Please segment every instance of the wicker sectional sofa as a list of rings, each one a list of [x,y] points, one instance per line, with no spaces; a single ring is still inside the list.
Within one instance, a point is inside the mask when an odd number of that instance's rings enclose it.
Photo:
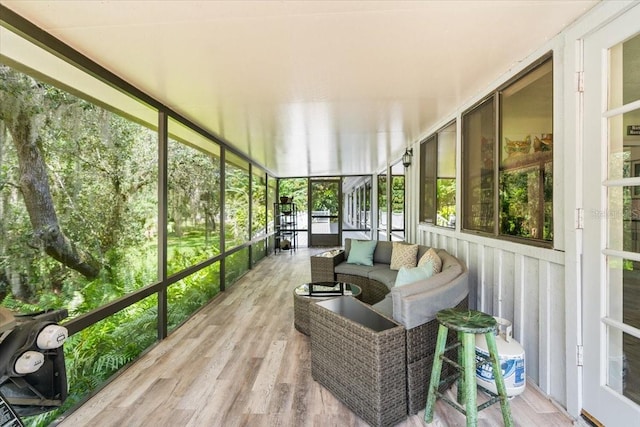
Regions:
[[[408,414],[414,414],[425,407],[430,375],[438,328],[435,314],[441,309],[455,307],[468,309],[468,270],[465,264],[444,250],[440,249],[435,250],[442,261],[441,272],[421,281],[396,287],[395,282],[397,271],[390,269],[392,253],[392,242],[378,240],[373,257],[374,266],[347,264],[352,239],[346,239],[344,251],[338,252],[331,258],[311,260],[311,273],[313,281],[326,281],[331,279],[358,285],[362,290],[362,301],[370,305],[376,311],[400,323],[406,329],[407,409]],[[417,260],[430,248],[419,245]],[[455,353],[448,356],[452,358],[456,357]]]

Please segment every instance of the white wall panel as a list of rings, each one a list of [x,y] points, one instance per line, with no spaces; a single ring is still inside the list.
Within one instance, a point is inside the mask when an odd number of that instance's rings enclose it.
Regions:
[[[484,312],[513,321],[514,338],[522,344],[526,353],[526,365],[528,380],[534,383],[555,400],[564,405],[566,398],[566,375],[565,317],[564,252],[534,247],[503,240],[482,237],[424,224],[419,224],[416,243],[445,249],[465,262],[469,269],[470,305]]]

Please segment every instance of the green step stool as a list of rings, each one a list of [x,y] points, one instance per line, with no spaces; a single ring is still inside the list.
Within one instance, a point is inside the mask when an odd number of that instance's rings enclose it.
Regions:
[[[499,401],[505,426],[512,427],[513,422],[505,386],[501,371],[495,337],[497,330],[497,322],[492,316],[478,311],[470,310],[447,309],[437,312],[436,317],[439,323],[439,327],[424,419],[426,423],[432,423],[436,397],[438,397],[466,416],[466,427],[477,426],[477,412]],[[476,367],[491,362],[498,395],[494,394],[481,387],[492,398],[488,401],[477,407]],[[476,363],[475,342],[475,334],[485,334],[489,354],[489,358]],[[458,403],[454,402],[438,391],[439,387],[444,384],[452,384],[456,379],[458,383]],[[440,379],[443,360],[453,366],[454,373],[441,382]],[[445,349],[449,329],[457,332],[457,341]],[[445,352],[458,347],[458,362],[454,361],[446,357]]]

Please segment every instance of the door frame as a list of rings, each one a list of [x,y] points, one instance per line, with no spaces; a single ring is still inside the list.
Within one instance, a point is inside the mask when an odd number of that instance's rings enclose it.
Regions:
[[[328,247],[341,246],[342,238],[342,177],[333,177],[331,178],[310,178],[308,182],[308,225],[309,247]],[[338,206],[336,215],[314,215],[312,210],[314,197],[312,188],[313,183],[328,182],[336,183],[338,188],[337,198]],[[318,233],[313,233],[313,218],[327,218],[331,223],[331,219],[336,219],[338,228],[337,233],[322,234]]]
[[[607,54],[610,48],[640,32],[640,6],[636,5],[584,37],[582,41],[584,66],[583,119],[581,130],[583,136],[582,165],[582,193],[584,210],[582,250],[582,317],[581,322],[583,350],[582,355],[583,362],[581,391],[582,395],[582,412],[607,425],[622,425],[640,417],[640,406],[617,392],[607,385],[608,355],[608,329],[606,321],[608,272],[607,253],[611,256],[612,250],[607,251],[608,235],[608,190],[617,184],[607,184],[609,151],[607,104],[607,88],[609,83]]]

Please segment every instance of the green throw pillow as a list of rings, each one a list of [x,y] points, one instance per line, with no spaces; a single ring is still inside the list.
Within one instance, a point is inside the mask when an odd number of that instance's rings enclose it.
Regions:
[[[417,282],[421,280],[427,279],[433,275],[433,261],[429,260],[421,266],[413,268],[401,267],[396,277],[395,286],[400,286]]]
[[[346,263],[353,264],[372,266],[373,264],[373,254],[376,247],[377,241],[364,241],[352,240],[348,258]]]

